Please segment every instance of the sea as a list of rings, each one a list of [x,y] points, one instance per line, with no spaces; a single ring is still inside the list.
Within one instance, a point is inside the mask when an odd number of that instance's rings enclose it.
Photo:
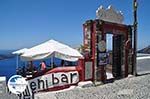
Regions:
[[[0,57],[5,59],[1,59],[0,62],[0,76],[6,76],[7,81],[12,75],[16,74],[16,59],[15,55],[12,57],[13,56],[9,57],[10,56],[12,51],[10,50],[0,50]]]
[[[16,61],[15,63],[16,58],[15,57],[13,58],[8,59],[0,60],[0,76],[6,76],[8,78],[13,75],[16,74]]]

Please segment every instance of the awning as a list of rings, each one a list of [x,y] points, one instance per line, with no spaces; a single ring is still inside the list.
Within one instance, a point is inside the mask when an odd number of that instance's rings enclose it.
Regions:
[[[76,50],[72,48],[67,45],[66,45],[54,40],[50,40],[48,41],[33,47],[27,50],[21,55],[21,59],[25,61],[39,60],[49,58],[53,56],[54,57],[56,57],[64,60],[71,61],[76,61],[79,59],[77,58],[82,58],[82,55]]]
[[[29,49],[26,48],[25,48],[18,50],[11,53],[14,54],[21,55],[22,54]]]

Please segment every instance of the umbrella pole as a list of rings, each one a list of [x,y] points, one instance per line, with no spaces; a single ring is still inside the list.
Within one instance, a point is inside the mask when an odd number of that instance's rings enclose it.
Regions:
[[[18,66],[19,56],[17,54],[16,59],[16,71],[17,75],[19,71],[18,67],[20,66]]]
[[[53,56],[54,57],[52,54],[51,61],[51,66],[53,69],[54,65],[53,67],[54,63],[53,65],[54,60]]]
[[[17,54],[16,61],[16,69],[18,69],[18,65],[19,57]]]

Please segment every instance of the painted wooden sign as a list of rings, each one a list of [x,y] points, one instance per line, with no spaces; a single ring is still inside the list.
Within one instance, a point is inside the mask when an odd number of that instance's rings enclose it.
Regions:
[[[72,71],[68,72],[64,72],[52,73],[40,76],[35,78],[28,81],[28,84],[29,88],[33,91],[31,92],[35,92],[45,90],[51,88],[65,85],[78,83],[79,81],[79,75],[78,71]]]
[[[86,25],[84,28],[84,33],[85,31],[84,36],[84,50],[88,52],[90,55],[91,53],[91,28],[90,24]]]

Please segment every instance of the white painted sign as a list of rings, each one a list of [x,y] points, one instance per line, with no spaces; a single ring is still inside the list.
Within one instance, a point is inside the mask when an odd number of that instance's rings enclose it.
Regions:
[[[28,81],[28,85],[33,92],[37,92],[38,91],[43,90],[54,87],[59,86],[67,85],[70,84],[74,84],[78,82],[79,80],[79,75],[78,71],[73,71],[71,72],[64,72],[54,73],[48,74],[38,77],[35,78]]]
[[[92,28],[90,26],[86,26],[85,29],[85,39],[84,37],[85,41],[84,39],[85,47],[85,49],[84,50],[89,52],[90,54],[91,50],[91,32],[90,28]]]
[[[92,66],[92,62],[85,62],[85,80],[91,79],[92,77],[93,70]]]

